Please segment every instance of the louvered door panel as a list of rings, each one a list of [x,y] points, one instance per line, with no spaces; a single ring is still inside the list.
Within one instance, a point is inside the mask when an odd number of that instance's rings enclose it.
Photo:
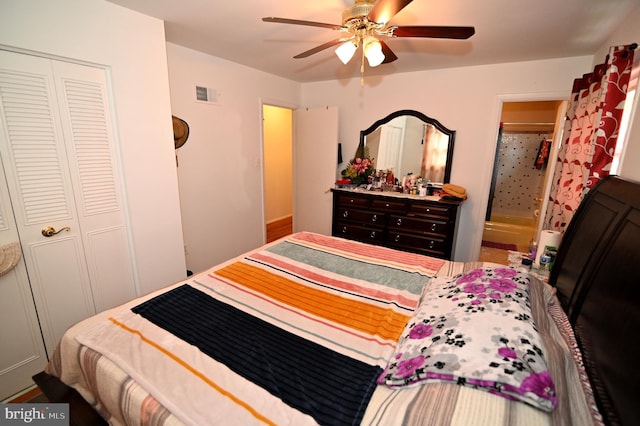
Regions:
[[[67,101],[78,170],[78,175],[82,197],[82,207],[86,215],[101,213],[120,210],[114,176],[113,164],[110,145],[110,137],[105,119],[104,98],[101,85],[95,83],[69,80],[64,80],[63,85]]]
[[[4,342],[0,351],[0,401],[32,385],[31,376],[42,370],[46,364],[46,355],[37,319],[37,315],[24,264],[21,259],[15,267],[0,277],[0,321],[3,325],[0,329],[0,342]],[[12,207],[5,181],[0,179],[0,247],[14,243],[19,240],[17,228],[13,219]],[[0,163],[0,176],[4,176],[4,171]],[[2,123],[0,119],[0,133],[3,129]]]
[[[94,302],[98,311],[115,306],[135,297],[135,282],[129,247],[116,161],[114,140],[107,101],[107,85],[104,71],[96,68],[55,61],[54,66],[60,109],[64,118],[62,122],[72,179],[76,188],[77,208]]]
[[[31,376],[41,370],[46,362],[44,335],[51,340],[50,351],[55,345],[49,314],[53,312],[45,308],[36,313],[38,301],[46,300],[47,295],[42,290],[45,286],[43,282],[30,285],[48,272],[32,265],[29,276],[25,265],[33,260],[33,232],[39,233],[43,221],[49,216],[64,221],[71,216],[68,194],[65,188],[65,177],[59,166],[59,152],[55,143],[57,135],[55,120],[48,89],[51,81],[47,74],[48,66],[41,73],[35,70],[43,64],[40,60],[23,62],[24,55],[9,54],[0,50],[0,155],[2,162],[0,169],[0,245],[21,241],[25,261],[20,260],[16,267],[0,278],[0,321],[5,325],[0,331],[0,341],[5,342],[0,354],[0,401],[32,385]],[[78,310],[82,311],[86,300],[81,291],[69,295],[68,303],[78,302]],[[64,310],[74,311],[65,305]]]
[[[7,136],[9,143],[10,156],[14,166],[13,170],[21,202],[25,225],[38,224],[48,220],[61,220],[70,218],[69,201],[64,178],[60,167],[61,161],[57,145],[57,139],[52,108],[48,91],[49,84],[46,75],[21,75],[13,72],[3,71],[0,74],[0,93]]]

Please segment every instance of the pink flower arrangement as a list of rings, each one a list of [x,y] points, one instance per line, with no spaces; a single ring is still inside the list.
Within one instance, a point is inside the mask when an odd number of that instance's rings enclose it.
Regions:
[[[368,183],[368,176],[372,175],[375,171],[375,168],[373,160],[367,157],[364,158],[355,158],[349,162],[346,169],[342,171],[342,176],[350,179],[353,183],[358,184]]]

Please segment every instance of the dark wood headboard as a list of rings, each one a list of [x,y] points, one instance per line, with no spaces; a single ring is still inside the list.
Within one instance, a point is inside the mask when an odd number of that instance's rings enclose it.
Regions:
[[[596,397],[596,401],[606,424],[640,425],[640,375],[638,365],[640,358],[640,183],[627,181],[615,176],[610,176],[604,179],[585,196],[564,235],[548,283],[557,287],[558,297],[566,312],[573,327],[584,358],[585,366]]]

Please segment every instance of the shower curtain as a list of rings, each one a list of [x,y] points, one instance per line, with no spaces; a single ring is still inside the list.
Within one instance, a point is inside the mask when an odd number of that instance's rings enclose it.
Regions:
[[[574,81],[571,100],[567,113],[564,132],[565,137],[558,154],[558,160],[554,174],[548,207],[545,217],[545,228],[564,232],[581,200],[588,190],[609,173],[615,150],[622,113],[633,62],[634,50],[638,45],[611,46],[605,63],[595,67],[594,71]]]

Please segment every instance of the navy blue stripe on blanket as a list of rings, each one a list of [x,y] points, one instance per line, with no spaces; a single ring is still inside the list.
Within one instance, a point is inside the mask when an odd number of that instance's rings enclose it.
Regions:
[[[236,373],[255,383],[290,406],[311,416],[321,425],[351,425],[360,423],[376,385],[376,380],[383,370],[379,367],[367,364],[336,352],[284,330],[216,299],[186,284],[159,295],[135,307],[131,310],[183,340],[199,348],[203,353],[224,364]]]

